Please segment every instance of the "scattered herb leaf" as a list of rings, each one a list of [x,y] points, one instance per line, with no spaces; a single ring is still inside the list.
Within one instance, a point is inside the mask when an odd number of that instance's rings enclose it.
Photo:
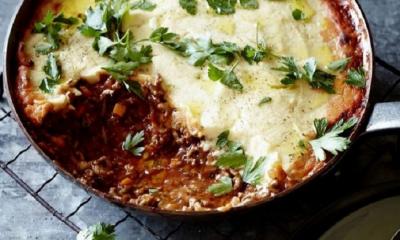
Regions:
[[[242,50],[241,54],[244,59],[250,64],[254,63],[252,62],[258,63],[262,61],[271,55],[271,50],[272,49],[267,46],[266,46],[265,42],[259,40],[259,27],[257,23],[256,39],[256,43],[257,45],[255,48],[249,45],[246,45],[244,49]]]
[[[221,83],[234,90],[242,91],[243,90],[243,86],[239,80],[234,72],[234,70],[237,64],[232,67],[231,69],[225,70],[220,69],[210,63],[209,65],[208,74],[209,78],[214,81],[220,81]]]
[[[318,89],[322,89],[329,93],[335,93],[334,86],[334,82],[336,77],[333,75],[323,71],[317,68],[317,64],[315,58],[311,58],[306,61],[303,69],[299,68],[296,63],[293,57],[283,57],[281,60],[282,66],[278,68],[275,68],[275,70],[285,72],[286,75],[281,81],[282,84],[287,85],[294,84],[298,80],[304,79],[309,83],[312,88]]]
[[[38,53],[43,54],[47,54],[58,49],[60,46],[61,37],[60,36],[60,32],[63,26],[73,25],[78,23],[78,19],[72,17],[66,18],[63,13],[59,14],[56,16],[50,11],[48,11],[44,18],[39,22],[34,23],[34,33],[40,33],[45,34],[46,38],[46,42],[39,43],[35,48]]]
[[[83,35],[94,38],[93,46],[100,54],[110,58],[115,62],[103,68],[116,80],[122,83],[128,91],[132,92],[142,98],[141,89],[139,83],[129,80],[134,70],[140,66],[152,62],[152,49],[151,45],[144,45],[140,46],[133,42],[133,34],[129,31],[123,33],[121,30],[122,19],[131,7],[129,1],[121,0],[98,0],[94,8],[90,7],[86,12],[84,23],[80,26],[80,30]],[[132,5],[145,10],[151,10],[152,4],[147,0],[140,0]]]
[[[254,158],[249,158],[246,162],[245,167],[242,178],[243,178],[243,181],[249,184],[253,185],[257,185],[261,183],[265,174],[266,159],[268,158],[264,157],[261,157],[257,160],[252,159]]]
[[[61,73],[61,67],[58,65],[57,60],[54,54],[50,53],[47,60],[46,64],[43,68],[44,73],[45,72],[46,76],[42,81],[39,87],[43,92],[49,93],[53,91],[55,85],[59,84],[60,83]]]
[[[138,1],[132,4],[132,9],[140,9],[146,11],[153,11],[157,6],[157,5],[153,3],[149,0],[138,0]]]
[[[224,176],[219,180],[219,182],[212,185],[208,187],[207,191],[211,193],[215,196],[217,197],[222,196],[229,193],[233,190],[233,185],[232,180],[230,177]]]
[[[330,64],[326,67],[331,71],[337,72],[342,71],[346,68],[348,64],[351,59],[351,56],[350,58],[346,58],[335,61],[330,63]]]
[[[133,155],[137,156],[141,156],[143,152],[146,149],[143,147],[138,147],[138,145],[144,141],[144,131],[140,131],[142,132],[136,133],[133,137],[132,134],[128,134],[128,135],[122,145],[122,148],[123,150],[131,152]]]
[[[209,6],[218,14],[223,15],[227,15],[235,13],[235,9],[237,2],[237,0],[207,0]]]
[[[228,140],[230,132],[231,131],[227,130],[223,132],[218,136],[216,144],[217,147],[221,148],[226,147],[229,142],[229,138]]]
[[[328,120],[325,118],[321,118],[323,119],[315,119],[314,122],[314,126],[316,134],[316,138],[319,138],[325,135],[328,125]]]
[[[305,20],[305,15],[303,11],[299,9],[296,9],[292,11],[292,15],[295,20],[298,21]]]
[[[258,106],[261,106],[268,103],[272,102],[272,98],[270,97],[265,97],[259,102]]]
[[[366,83],[366,74],[363,68],[361,67],[358,69],[351,69],[349,70],[347,79],[345,82],[350,85],[361,88],[364,88]]]
[[[116,238],[115,231],[115,227],[112,225],[110,225],[102,223],[98,223],[98,224],[91,226],[86,229],[81,231],[77,236],[77,240],[115,240]]]
[[[259,7],[259,5],[258,0],[240,0],[240,3],[243,8],[248,9],[258,9]]]
[[[189,14],[194,15],[197,13],[197,0],[179,0],[179,3],[182,8],[186,10]]]
[[[317,160],[322,161],[326,160],[326,155],[325,151],[329,152],[334,155],[336,155],[340,152],[346,150],[351,141],[346,138],[339,136],[347,130],[351,128],[357,124],[358,118],[352,118],[345,122],[343,119],[338,122],[328,131],[326,130],[328,126],[328,121],[325,119],[318,119],[314,121],[314,126],[316,130],[317,135],[316,139],[310,141],[310,145],[311,145],[315,156]]]
[[[246,157],[243,151],[241,150],[237,150],[239,151],[231,152],[227,152],[222,154],[218,157],[216,165],[220,167],[231,168],[238,168],[242,166],[246,163]]]
[[[177,52],[181,55],[185,55],[186,48],[187,48],[185,43],[181,42],[179,37],[178,35],[174,33],[168,32],[168,28],[162,27],[161,27],[152,32],[150,39],[153,42],[159,43],[168,48]]]

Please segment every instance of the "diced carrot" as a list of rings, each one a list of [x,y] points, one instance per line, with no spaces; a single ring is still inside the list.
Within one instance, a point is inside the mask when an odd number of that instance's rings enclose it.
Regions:
[[[113,110],[113,114],[114,116],[123,117],[126,111],[126,106],[121,103],[117,103],[117,105],[116,103]]]
[[[131,178],[127,177],[123,179],[120,183],[120,184],[124,186],[128,186],[132,184],[133,182]]]

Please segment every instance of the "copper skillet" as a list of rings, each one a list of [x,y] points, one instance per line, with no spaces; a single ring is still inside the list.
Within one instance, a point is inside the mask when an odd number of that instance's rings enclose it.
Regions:
[[[80,183],[69,173],[52,161],[36,143],[29,134],[27,130],[21,114],[17,108],[17,99],[15,95],[15,87],[14,80],[16,79],[17,67],[18,66],[16,56],[18,45],[18,40],[22,34],[21,30],[31,18],[36,0],[23,0],[12,20],[6,40],[4,50],[4,89],[13,113],[20,127],[35,148],[44,158],[49,163],[63,176],[89,192],[120,206],[140,211],[149,214],[163,215],[178,218],[184,218],[188,219],[208,217],[227,214],[215,211],[205,212],[175,212],[125,204],[109,197],[104,193]],[[342,0],[348,10],[346,11],[352,15],[361,37],[364,54],[364,65],[367,71],[367,84],[365,96],[359,115],[360,121],[351,135],[353,142],[361,136],[367,133],[389,130],[400,128],[400,103],[386,103],[378,104],[372,107],[369,100],[373,78],[374,59],[373,54],[372,41],[366,19],[358,3],[354,0]],[[343,157],[344,152],[328,162],[326,166],[313,176],[298,185],[279,194],[275,197],[241,207],[233,209],[228,213],[239,212],[246,210],[253,209],[257,206],[266,206],[272,203],[278,203],[281,198],[286,198],[299,189],[302,189],[322,176],[327,174]]]

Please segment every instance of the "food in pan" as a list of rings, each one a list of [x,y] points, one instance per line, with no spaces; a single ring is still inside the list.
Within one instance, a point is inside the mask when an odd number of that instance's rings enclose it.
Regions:
[[[18,76],[16,83],[20,109],[28,125],[28,130],[40,147],[59,165],[82,183],[119,202],[139,206],[176,211],[225,211],[269,198],[294,187],[319,171],[333,157],[347,148],[350,143],[348,137],[363,108],[366,83],[369,66],[362,44],[365,33],[359,30],[351,9],[343,0],[303,0],[272,1],[262,0],[133,0],[84,0],[51,0],[38,3],[31,23],[25,29],[17,55],[19,61]]]

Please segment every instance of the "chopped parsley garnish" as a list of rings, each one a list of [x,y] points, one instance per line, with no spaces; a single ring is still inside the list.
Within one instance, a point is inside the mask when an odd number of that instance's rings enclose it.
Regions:
[[[225,131],[219,135],[216,143],[217,147],[221,148],[222,149],[226,151],[223,153],[218,157],[216,165],[220,167],[235,168],[241,167],[242,166],[246,163],[247,159],[243,149],[240,144],[237,143],[230,140],[229,141],[229,136],[230,132],[229,131]]]
[[[186,10],[189,14],[194,15],[197,13],[197,0],[179,0],[179,3],[182,8]]]
[[[209,64],[208,75],[211,80],[220,82],[230,88],[235,90],[242,91],[243,87],[239,80],[234,72],[237,64],[226,70],[219,68],[213,64],[224,65],[228,65],[233,61],[240,51],[239,47],[235,43],[225,42],[215,44],[209,39],[181,39],[177,34],[169,32],[167,28],[162,27],[155,30],[150,36],[150,40],[154,42],[159,43],[168,48],[187,58],[189,63],[195,66],[201,67],[209,60]]]
[[[243,150],[240,149],[240,150],[229,152],[224,153],[219,156],[216,164],[220,167],[231,168],[238,168],[244,165],[245,164],[247,159],[245,154],[244,154]]]
[[[149,0],[139,0],[133,3],[131,8],[134,9],[140,9],[146,11],[153,11],[157,6],[157,5],[153,3]]]
[[[98,224],[91,226],[86,229],[85,229],[78,233],[77,240],[115,240],[116,238],[115,231],[115,227],[112,225],[102,223],[98,223]]]
[[[337,71],[342,71],[346,68],[348,64],[351,59],[351,56],[350,58],[346,58],[335,61],[329,64],[327,67],[330,71],[339,72]]]
[[[227,15],[234,14],[236,10],[236,8],[237,0],[207,0],[208,4],[215,12],[216,13],[220,15]],[[259,4],[258,0],[240,0],[240,2],[241,6],[245,9],[257,9],[259,8]]]
[[[133,155],[137,156],[141,156],[145,149],[144,147],[139,147],[138,145],[142,143],[144,140],[144,131],[140,131],[142,132],[136,133],[133,137],[132,134],[128,134],[128,135],[122,145],[122,148],[123,150],[131,152]]]
[[[42,42],[35,46],[36,52],[43,54],[47,54],[58,49],[60,46],[61,37],[60,36],[60,32],[64,26],[74,25],[78,23],[78,19],[71,17],[65,17],[63,13],[59,14],[56,17],[52,12],[48,11],[44,18],[39,22],[35,23],[33,31],[36,33],[43,33],[46,37],[46,41]]]
[[[248,159],[246,163],[242,178],[243,178],[243,181],[249,184],[253,185],[257,185],[261,184],[262,181],[265,174],[266,162],[267,157],[261,157],[257,160],[255,160],[251,158]]]
[[[223,132],[217,137],[217,139],[216,146],[220,148],[222,148],[226,146],[230,143],[229,138],[230,132],[231,131],[227,130]]]
[[[216,165],[220,167],[229,168],[239,168],[244,166],[244,170],[242,176],[243,181],[249,184],[253,185],[257,185],[261,183],[265,174],[265,166],[267,158],[266,157],[262,157],[255,161],[253,158],[247,157],[244,150],[240,144],[229,140],[230,131],[224,131],[218,136],[216,144],[220,149],[226,151],[217,158]]]
[[[56,85],[60,83],[61,73],[61,67],[58,65],[57,60],[54,54],[50,53],[47,60],[46,64],[43,68],[44,73],[45,72],[46,76],[42,81],[39,87],[44,92],[48,93],[52,92],[55,86]]]
[[[358,69],[351,69],[349,70],[347,78],[345,82],[350,85],[361,88],[364,88],[366,83],[366,74],[363,68],[361,67]]]
[[[274,69],[277,71],[285,72],[286,74],[285,79],[284,77],[281,81],[281,83],[285,85],[294,84],[295,82],[303,77],[303,73],[299,67],[297,65],[293,57],[283,57],[281,60],[282,67],[276,68]]]
[[[272,102],[272,98],[270,97],[265,97],[259,102],[258,106],[261,106],[268,103]]]
[[[235,13],[235,9],[237,2],[237,0],[207,0],[208,4],[215,12],[216,13],[222,15],[227,15]]]
[[[303,68],[298,67],[293,57],[283,57],[281,60],[282,66],[278,68],[275,68],[275,70],[287,73],[286,75],[281,81],[282,84],[287,85],[294,84],[298,80],[304,79],[309,83],[312,88],[318,89],[322,89],[329,93],[335,93],[334,86],[334,82],[336,78],[335,75],[330,74],[319,69],[317,69],[317,64],[315,58],[311,58],[306,61]]]
[[[233,185],[232,180],[230,177],[224,176],[220,178],[218,183],[216,183],[208,187],[207,191],[211,193],[215,196],[217,197],[225,195],[229,193],[233,190]]]
[[[96,42],[99,36],[104,36],[110,38],[114,37],[116,33],[121,33],[121,26],[123,17],[127,14],[131,6],[130,7],[129,1],[119,0],[97,0],[94,8],[91,7],[86,11],[84,24],[80,26],[80,30],[82,34],[88,37],[96,37]]]
[[[133,41],[133,36],[130,31],[122,32],[121,27],[122,19],[131,7],[137,7],[146,10],[150,10],[153,6],[148,0],[140,0],[131,6],[128,1],[118,0],[107,1],[107,0],[96,1],[96,6],[87,10],[84,23],[80,28],[82,34],[89,37],[94,37],[94,41],[93,45],[94,49],[98,51],[100,55],[106,56],[113,60],[113,63],[103,68],[116,80],[122,83],[127,90],[142,98],[140,84],[128,78],[133,74],[135,69],[152,61],[152,47],[149,45],[139,45]]]
[[[243,90],[243,86],[239,80],[234,72],[234,70],[237,65],[236,63],[232,68],[226,70],[222,69],[220,69],[214,65],[210,63],[209,66],[208,71],[208,75],[211,80],[215,81],[219,81],[226,86],[231,89],[241,91]]]
[[[259,7],[259,5],[258,0],[240,0],[240,3],[243,8],[248,9],[258,9]]]
[[[316,133],[317,138],[309,142],[313,150],[315,156],[317,160],[322,161],[326,160],[326,151],[334,155],[338,155],[338,152],[342,152],[347,149],[348,145],[350,144],[350,140],[344,137],[339,136],[357,124],[358,119],[354,117],[345,122],[343,119],[336,123],[331,129],[327,130],[328,126],[328,122],[326,118],[318,119],[314,120],[314,125]]]
[[[259,38],[259,28],[257,23],[256,40],[256,42],[257,46],[255,47],[249,46],[251,45],[246,45],[244,49],[242,50],[241,54],[244,59],[250,64],[253,64],[253,62],[258,63],[262,61],[271,55],[271,48],[266,45],[264,41],[260,41]]]
[[[304,20],[306,19],[305,15],[303,11],[299,9],[296,9],[292,11],[292,15],[295,20],[297,21]]]
[[[187,47],[185,43],[180,41],[180,36],[174,33],[168,32],[168,28],[162,27],[161,27],[152,32],[150,39],[152,42],[159,43],[168,48],[184,56],[186,51]]]
[[[207,60],[215,64],[230,64],[234,59],[236,54],[238,54],[240,50],[238,46],[234,43],[226,42],[219,43],[217,44],[213,43],[211,39],[204,38],[196,39],[188,39],[190,38],[181,39],[180,36],[175,33],[169,32],[167,28],[162,27],[157,29],[151,34],[150,39],[151,41],[162,44],[164,46],[176,52],[182,56],[187,57],[189,63],[195,66],[203,66]]]

